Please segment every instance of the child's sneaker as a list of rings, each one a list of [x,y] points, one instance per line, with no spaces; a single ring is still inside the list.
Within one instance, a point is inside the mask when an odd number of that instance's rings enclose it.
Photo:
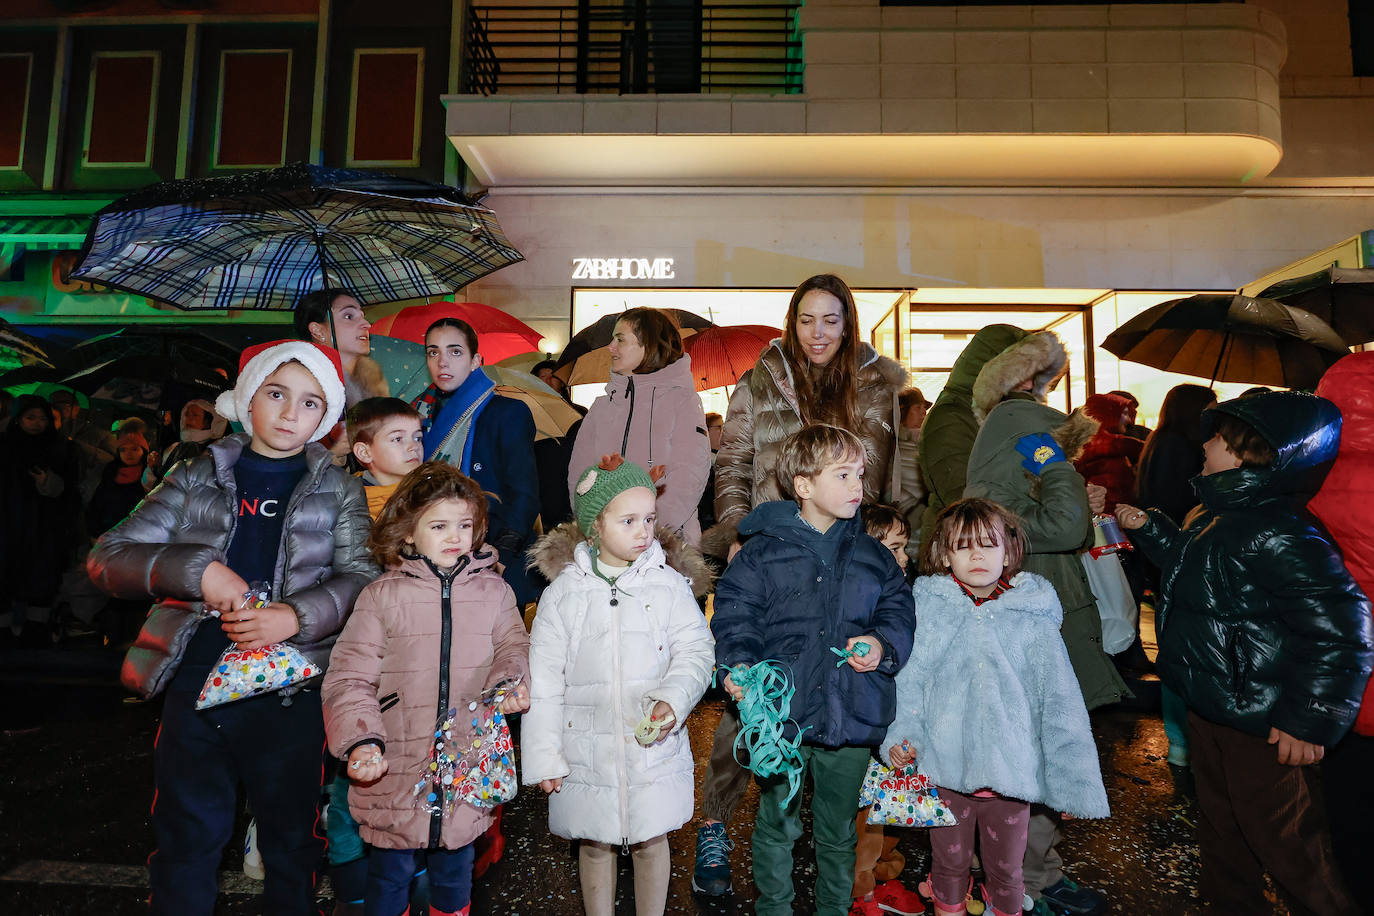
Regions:
[[[848,916],[881,916],[883,911],[876,899],[854,898]]]
[[[260,881],[265,879],[265,870],[257,841],[256,819],[251,819],[245,836],[243,872],[246,876]]]
[[[1063,877],[1056,883],[1042,890],[1040,900],[1048,902],[1049,909],[1054,913],[1069,916],[1097,916],[1107,909],[1107,897],[1099,891],[1082,887],[1067,877]]]
[[[893,879],[877,885],[874,893],[875,899],[880,910],[900,916],[915,916],[924,912],[924,908],[920,895],[905,888],[899,881]]]
[[[728,856],[733,847],[733,842],[728,838],[725,823],[714,823],[701,826],[698,831],[696,857],[692,880],[693,891],[709,896],[720,896],[731,892],[730,864]]]

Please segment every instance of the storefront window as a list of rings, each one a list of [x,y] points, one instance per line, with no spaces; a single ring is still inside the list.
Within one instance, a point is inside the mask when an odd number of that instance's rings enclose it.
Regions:
[[[909,290],[878,289],[855,290],[861,338],[910,369],[912,382],[932,402],[939,394],[955,361],[978,330],[991,323],[1006,323],[1030,330],[1053,330],[1064,342],[1069,355],[1069,372],[1050,397],[1049,404],[1066,412],[1082,405],[1090,393],[1128,390],[1141,402],[1137,421],[1151,428],[1157,420],[1159,407],[1170,388],[1180,383],[1209,384],[1209,380],[1169,373],[1119,359],[1100,347],[1103,340],[1119,325],[1157,303],[1189,295],[1196,291],[1125,291],[1098,289],[925,288]],[[572,330],[574,334],[603,316],[637,306],[685,310],[721,325],[753,324],[782,329],[792,289],[684,289],[596,287],[572,290]],[[705,410],[725,413],[733,386],[700,391]],[[576,386],[573,398],[586,405],[605,390],[603,384]],[[1220,383],[1214,386],[1222,400],[1236,396],[1250,385]]]

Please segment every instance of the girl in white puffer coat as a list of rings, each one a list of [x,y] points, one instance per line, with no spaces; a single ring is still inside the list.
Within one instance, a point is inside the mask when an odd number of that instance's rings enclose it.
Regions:
[[[521,726],[522,782],[540,785],[549,795],[549,826],[554,835],[580,840],[579,877],[588,916],[613,913],[618,850],[627,847],[633,852],[637,916],[664,913],[670,870],[667,834],[693,817],[694,764],[685,726],[687,717],[708,686],[714,662],[714,642],[693,594],[709,586],[709,573],[699,555],[672,533],[655,527],[655,481],[640,466],[610,455],[581,475],[573,495],[577,523],[565,523],[539,540],[529,557],[552,583],[541,598],[530,638],[531,705]]]

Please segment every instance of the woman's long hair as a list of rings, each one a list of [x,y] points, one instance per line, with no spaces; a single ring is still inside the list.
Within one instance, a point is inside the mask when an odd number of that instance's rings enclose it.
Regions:
[[[1202,412],[1217,399],[1215,392],[1207,387],[1194,384],[1180,384],[1169,390],[1161,406],[1158,425],[1148,439],[1153,440],[1157,434],[1168,432],[1182,436],[1200,449],[1203,444],[1201,418]],[[1148,452],[1150,443],[1147,439],[1146,449]]]
[[[791,297],[782,339],[782,351],[791,364],[793,381],[803,422],[833,424],[854,433],[859,429],[857,372],[858,352],[858,319],[855,301],[847,283],[831,273],[811,277],[798,286]],[[816,367],[810,362],[798,337],[796,327],[800,304],[804,296],[815,289],[831,294],[841,303],[844,316],[844,330],[835,356],[824,366]]]

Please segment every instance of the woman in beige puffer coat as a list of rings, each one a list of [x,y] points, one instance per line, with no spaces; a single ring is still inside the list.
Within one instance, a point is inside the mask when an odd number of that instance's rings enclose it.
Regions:
[[[842,279],[833,275],[820,275],[804,281],[793,294],[782,339],[774,340],[738,385],[730,400],[721,447],[716,458],[716,528],[703,544],[712,553],[722,553],[721,546],[733,540],[737,524],[759,503],[783,498],[773,471],[782,440],[808,423],[823,422],[843,427],[858,436],[865,446],[864,502],[878,502],[895,497],[901,482],[894,479],[896,432],[900,419],[897,396],[908,383],[908,373],[899,364],[858,340],[857,313],[852,294]]]

